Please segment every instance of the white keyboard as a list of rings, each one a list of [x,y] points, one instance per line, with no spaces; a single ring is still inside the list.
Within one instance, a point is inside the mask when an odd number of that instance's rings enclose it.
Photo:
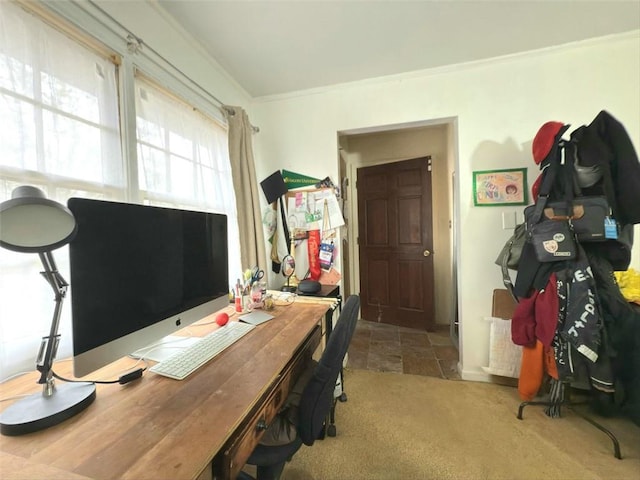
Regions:
[[[177,352],[165,360],[151,367],[150,371],[173,379],[182,380],[255,328],[255,326],[250,324],[235,321],[230,322],[194,343]]]

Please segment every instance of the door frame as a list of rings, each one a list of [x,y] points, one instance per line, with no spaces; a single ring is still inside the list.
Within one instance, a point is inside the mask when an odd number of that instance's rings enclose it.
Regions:
[[[431,155],[435,162],[445,162],[447,171],[442,178],[446,179],[448,194],[436,196],[435,189],[431,198],[434,208],[438,203],[440,208],[446,208],[449,220],[447,234],[439,235],[439,244],[433,248],[437,259],[442,258],[435,266],[435,277],[443,281],[435,282],[435,297],[443,300],[435,305],[437,326],[448,326],[455,345],[458,346],[458,309],[457,298],[458,284],[456,272],[459,268],[455,260],[458,256],[457,247],[459,243],[455,237],[459,234],[459,228],[454,228],[459,222],[458,208],[454,208],[454,199],[457,195],[458,185],[451,182],[452,175],[458,165],[457,134],[457,118],[447,118],[437,120],[352,130],[338,132],[338,156],[340,180],[345,199],[344,210],[347,221],[346,232],[342,235],[343,263],[349,275],[342,282],[347,288],[342,295],[358,293],[360,283],[359,248],[357,244],[358,232],[357,196],[355,181],[357,168],[391,163],[432,154],[427,151],[412,155],[370,161],[354,160],[348,153],[348,138],[353,135],[388,133],[409,129],[436,127],[446,127],[446,159],[439,155]],[[441,230],[437,225],[434,213],[434,241],[437,232]]]

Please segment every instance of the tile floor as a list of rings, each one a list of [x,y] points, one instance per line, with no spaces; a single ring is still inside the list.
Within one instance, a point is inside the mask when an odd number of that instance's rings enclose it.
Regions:
[[[459,380],[460,376],[457,370],[458,352],[450,337],[449,326],[438,327],[435,332],[428,332],[374,322],[367,321],[360,319],[349,348],[348,361],[347,367],[353,368],[431,376]]]

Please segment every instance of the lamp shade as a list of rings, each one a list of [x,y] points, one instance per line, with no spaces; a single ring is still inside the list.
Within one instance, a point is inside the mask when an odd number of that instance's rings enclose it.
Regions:
[[[41,190],[32,186],[21,186],[13,190],[11,199],[0,203],[0,246],[17,252],[36,253],[50,251],[60,247],[71,241],[75,235],[77,228],[75,219],[71,211],[63,205],[47,198]]]

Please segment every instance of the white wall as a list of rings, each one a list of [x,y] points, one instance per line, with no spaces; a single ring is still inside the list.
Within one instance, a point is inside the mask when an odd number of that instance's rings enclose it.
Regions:
[[[464,66],[361,82],[285,96],[262,99],[252,109],[252,118],[262,129],[255,141],[259,175],[280,168],[295,170],[313,176],[338,178],[337,132],[448,117],[457,117],[457,137],[459,193],[459,214],[458,271],[461,339],[461,366],[463,379],[488,379],[480,367],[488,363],[488,327],[481,318],[490,314],[492,289],[502,287],[499,269],[493,263],[498,251],[511,232],[502,229],[501,208],[474,207],[472,197],[472,170],[528,166],[530,184],[539,173],[531,158],[531,142],[539,127],[548,120],[557,120],[577,126],[589,123],[601,109],[606,109],[626,126],[637,151],[640,141],[640,31],[543,51]],[[640,256],[636,247],[632,266],[640,269]]]

